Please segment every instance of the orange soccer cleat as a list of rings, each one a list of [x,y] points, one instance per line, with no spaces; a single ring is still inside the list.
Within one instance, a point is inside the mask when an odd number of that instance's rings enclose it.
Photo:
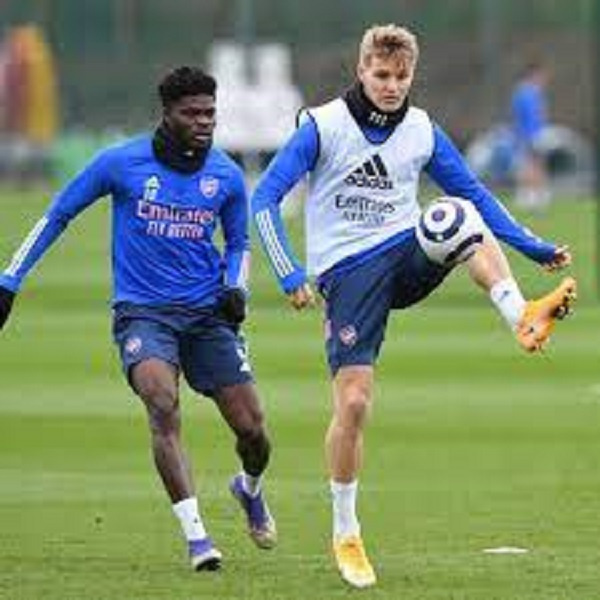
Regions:
[[[526,303],[524,313],[515,331],[518,342],[528,352],[540,351],[548,341],[553,330],[556,322],[570,314],[577,297],[577,283],[573,277],[567,277],[552,291],[538,300],[531,300]]]

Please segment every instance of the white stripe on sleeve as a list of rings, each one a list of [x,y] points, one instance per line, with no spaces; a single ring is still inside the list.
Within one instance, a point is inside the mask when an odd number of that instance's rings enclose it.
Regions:
[[[31,249],[41,235],[48,222],[48,218],[44,215],[36,224],[30,232],[14,255],[8,268],[6,269],[5,274],[9,276],[15,276],[17,272],[21,267]]]
[[[247,288],[250,266],[250,256],[251,256],[249,251],[244,251],[242,256],[241,263],[238,275],[236,282],[236,287],[239,287],[245,289]]]
[[[278,276],[282,278],[292,273],[294,269],[291,262],[286,254],[276,233],[274,225],[272,221],[272,217],[268,209],[256,213],[256,218],[259,231],[264,242],[268,253],[272,260]]]

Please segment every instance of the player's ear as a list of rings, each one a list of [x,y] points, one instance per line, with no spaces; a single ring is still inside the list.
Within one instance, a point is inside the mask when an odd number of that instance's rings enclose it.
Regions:
[[[359,81],[363,82],[364,73],[365,71],[365,67],[362,61],[359,61],[356,66],[356,77]]]
[[[162,119],[164,123],[168,126],[172,126],[172,107],[170,106],[165,106],[162,111]]]

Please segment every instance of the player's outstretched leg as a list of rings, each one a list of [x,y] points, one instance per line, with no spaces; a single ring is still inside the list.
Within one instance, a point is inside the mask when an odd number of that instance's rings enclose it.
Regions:
[[[277,534],[276,525],[263,496],[262,490],[259,489],[254,495],[249,493],[244,487],[243,474],[240,473],[232,478],[230,485],[230,491],[242,508],[246,517],[249,535],[256,545],[262,549],[271,549],[277,544]]]
[[[553,330],[557,320],[562,319],[571,313],[577,297],[577,283],[573,277],[566,277],[553,291],[539,299],[527,301],[523,315],[516,328],[516,337],[521,346],[528,352],[540,351],[548,341]]]
[[[222,559],[222,554],[214,545],[210,537],[206,537],[202,539],[188,541],[188,548],[191,565],[195,571],[215,571],[221,569]]]
[[[337,566],[343,579],[354,587],[363,588],[371,586],[376,583],[376,574],[367,556],[362,539],[359,535],[333,539],[333,551]]]

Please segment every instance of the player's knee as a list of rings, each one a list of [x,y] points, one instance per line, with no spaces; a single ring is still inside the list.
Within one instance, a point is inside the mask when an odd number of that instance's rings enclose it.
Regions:
[[[236,428],[236,435],[239,441],[249,447],[259,447],[264,445],[268,445],[268,440],[262,419],[262,417],[260,420],[250,419],[239,424]]]
[[[145,401],[167,403],[176,401],[177,393],[177,387],[175,381],[169,377],[165,377],[162,373],[157,373],[150,371],[144,371],[140,369],[133,369],[131,376],[132,384],[137,394]]]
[[[354,427],[360,426],[366,419],[370,410],[371,398],[369,391],[365,386],[356,385],[354,386],[348,386],[344,391],[343,396],[339,399],[338,406],[338,412],[343,424]]]
[[[264,430],[264,415],[257,395],[253,386],[245,385],[225,390],[221,390],[217,398],[223,408],[227,420],[231,425],[238,438],[251,440],[260,438],[265,435]]]
[[[268,440],[265,429],[262,424],[254,423],[241,429],[238,433],[238,437],[247,447],[260,449],[268,444]]]
[[[169,383],[159,378],[147,378],[136,381],[136,391],[145,404],[148,414],[150,426],[153,432],[165,435],[179,430],[180,424],[180,416],[178,395],[175,387]]]
[[[360,427],[367,417],[370,409],[372,394],[372,371],[359,368],[349,368],[339,372],[335,381],[335,417],[339,425],[345,428],[356,428]]]

